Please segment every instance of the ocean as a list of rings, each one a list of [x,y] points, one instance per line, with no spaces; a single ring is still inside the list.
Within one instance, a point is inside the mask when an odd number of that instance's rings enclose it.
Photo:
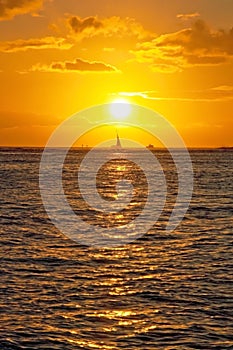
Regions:
[[[39,181],[39,169],[42,150],[34,148],[0,148],[1,193],[0,230],[1,285],[0,290],[0,350],[38,349],[71,350],[81,349],[146,350],[233,349],[233,150],[190,150],[194,173],[194,186],[192,200],[183,220],[173,232],[166,232],[165,228],[177,194],[177,178],[176,169],[168,152],[161,150],[153,151],[163,167],[168,188],[165,206],[158,220],[148,232],[130,243],[112,247],[87,246],[72,240],[54,226],[44,208],[40,194]],[[77,169],[85,154],[83,150],[72,150],[67,157],[63,173],[64,191],[75,214],[93,226],[93,230],[99,226],[107,228],[130,223],[145,206],[147,191],[146,180],[139,168],[123,159],[116,159],[107,163],[99,173],[97,179],[100,195],[111,204],[116,197],[115,178],[127,174],[127,179],[132,181],[135,191],[130,205],[118,215],[110,214],[104,216],[86,204],[77,187]]]

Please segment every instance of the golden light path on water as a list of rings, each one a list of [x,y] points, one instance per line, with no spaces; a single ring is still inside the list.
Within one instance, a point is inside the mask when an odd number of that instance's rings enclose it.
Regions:
[[[0,301],[1,316],[0,339],[1,350],[18,349],[46,349],[67,350],[86,349],[169,350],[194,349],[198,346],[204,349],[231,349],[233,345],[231,283],[232,277],[232,178],[233,152],[197,150],[191,152],[194,167],[195,181],[194,194],[190,208],[183,221],[173,233],[165,233],[164,228],[175,200],[177,179],[174,175],[174,165],[168,153],[161,150],[155,152],[163,166],[168,184],[168,194],[166,206],[159,221],[147,234],[131,244],[116,248],[100,249],[86,247],[72,241],[59,232],[49,221],[41,201],[38,184],[38,169],[41,156],[41,150],[8,150],[0,152],[0,171],[3,175],[1,183],[2,213],[0,243],[4,250],[1,260],[1,278]],[[64,170],[64,188],[72,209],[86,219],[100,222],[103,218],[94,215],[93,211],[82,205],[77,186],[77,163],[85,156],[85,151],[72,150],[68,156]],[[107,165],[99,175],[105,182],[107,193],[111,199],[115,196],[114,187],[103,177],[108,171],[113,180],[117,173],[112,171],[113,163]],[[141,201],[146,193],[146,186],[140,182],[135,189]],[[135,201],[131,209],[136,213],[142,203]],[[126,220],[132,213],[129,209],[119,221]],[[124,165],[117,161],[116,167]]]

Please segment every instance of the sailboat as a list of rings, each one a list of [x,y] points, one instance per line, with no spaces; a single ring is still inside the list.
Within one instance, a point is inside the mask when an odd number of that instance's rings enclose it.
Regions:
[[[111,147],[113,149],[117,150],[121,150],[122,148],[121,142],[117,131],[117,137],[116,144]]]
[[[115,147],[119,149],[123,148],[122,147],[118,133],[117,134],[117,142]]]

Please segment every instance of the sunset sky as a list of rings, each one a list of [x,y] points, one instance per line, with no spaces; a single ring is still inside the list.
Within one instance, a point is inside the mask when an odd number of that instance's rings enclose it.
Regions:
[[[188,147],[208,147],[233,146],[233,0],[84,0],[0,0],[0,146],[43,146],[56,126],[69,116],[81,110],[98,104],[109,103],[118,98],[125,98],[130,102],[151,108],[166,117],[179,131]]]

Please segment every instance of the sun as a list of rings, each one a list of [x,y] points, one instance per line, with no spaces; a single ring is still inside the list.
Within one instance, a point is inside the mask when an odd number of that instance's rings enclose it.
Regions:
[[[110,111],[113,117],[119,120],[121,120],[125,118],[130,114],[131,110],[131,106],[129,102],[125,99],[117,99],[112,102],[110,107]]]

